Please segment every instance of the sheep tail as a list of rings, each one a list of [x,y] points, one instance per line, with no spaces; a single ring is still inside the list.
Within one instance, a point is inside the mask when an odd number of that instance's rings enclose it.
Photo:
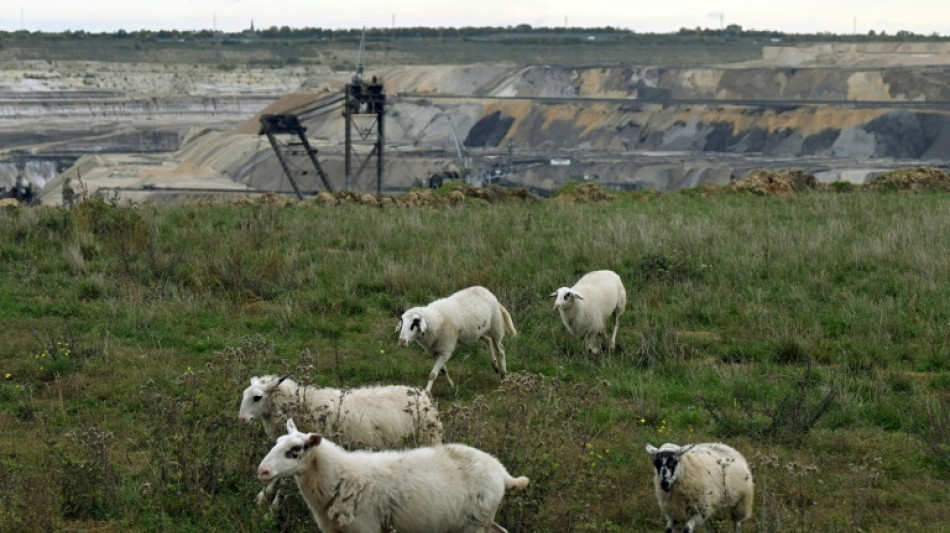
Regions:
[[[507,480],[506,478],[505,485],[506,489],[524,489],[529,484],[529,480],[526,476],[522,476],[515,478],[509,476]]]
[[[507,309],[503,305],[499,304],[500,309],[503,317],[505,327],[512,336],[517,336],[517,332],[513,323],[510,315]]]

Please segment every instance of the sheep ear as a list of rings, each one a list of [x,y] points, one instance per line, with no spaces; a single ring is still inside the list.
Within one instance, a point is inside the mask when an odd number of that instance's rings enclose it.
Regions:
[[[403,322],[402,318],[400,318],[394,331],[394,333],[398,333],[400,332],[402,328]]]
[[[676,452],[677,456],[681,456],[692,449],[695,445],[696,444],[691,444],[689,445],[680,447],[680,449]]]
[[[287,421],[286,425],[287,431],[288,434],[292,433],[297,432],[297,428],[295,424],[292,419],[293,418],[289,418]]]
[[[584,298],[580,294],[576,292],[572,292],[572,296],[577,299],[580,300],[584,300]]]
[[[548,295],[548,297],[552,298],[556,298],[558,294],[558,291],[555,291]]]
[[[314,434],[310,434],[307,443],[308,446],[311,447],[319,446],[321,442],[322,438],[320,435]]]
[[[284,377],[274,380],[264,385],[263,390],[268,393],[273,391],[277,389],[277,387],[288,377],[284,376]]]
[[[645,447],[645,450],[652,455],[655,455],[659,450],[656,448],[651,444],[647,443]]]

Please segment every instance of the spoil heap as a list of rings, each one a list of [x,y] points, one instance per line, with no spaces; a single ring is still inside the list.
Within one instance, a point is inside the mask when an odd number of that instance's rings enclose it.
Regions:
[[[797,169],[775,171],[763,170],[754,170],[741,179],[731,182],[729,187],[737,191],[743,191],[766,196],[787,196],[793,193],[817,190],[821,189],[822,185],[815,176]]]
[[[895,190],[904,192],[923,191],[950,191],[950,174],[934,167],[916,167],[897,170],[883,174],[866,186],[871,190]]]

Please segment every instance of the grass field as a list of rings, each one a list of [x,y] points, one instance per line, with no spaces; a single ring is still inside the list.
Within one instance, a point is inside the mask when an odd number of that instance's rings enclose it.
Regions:
[[[287,374],[301,382],[350,387],[379,382],[424,386],[431,362],[418,347],[399,349],[393,329],[402,310],[477,283],[488,287],[511,312],[520,335],[506,339],[510,377],[503,382],[491,370],[484,345],[459,348],[449,364],[457,389],[440,379],[433,388],[449,439],[495,453],[513,474],[532,478],[528,490],[507,495],[496,520],[513,532],[662,531],[664,522],[654,497],[647,443],[725,441],[746,454],[756,482],[755,516],[742,531],[948,531],[950,482],[950,247],[950,198],[944,193],[811,193],[781,198],[729,194],[710,198],[686,192],[648,198],[623,196],[609,203],[563,204],[553,201],[491,205],[471,200],[458,207],[407,209],[274,203],[124,207],[94,200],[70,210],[41,208],[0,211],[0,531],[315,531],[315,524],[295,491],[277,511],[255,507],[257,465],[269,447],[261,427],[237,425],[239,395],[253,374]],[[554,314],[548,294],[592,269],[612,268],[624,278],[629,296],[616,353],[606,358],[585,355]],[[705,531],[732,531],[728,520],[713,519]]]

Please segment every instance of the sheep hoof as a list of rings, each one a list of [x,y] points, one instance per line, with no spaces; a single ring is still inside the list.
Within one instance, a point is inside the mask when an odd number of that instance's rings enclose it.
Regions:
[[[255,501],[257,505],[262,505],[264,504],[266,500],[266,496],[264,491],[262,491],[255,496]]]

